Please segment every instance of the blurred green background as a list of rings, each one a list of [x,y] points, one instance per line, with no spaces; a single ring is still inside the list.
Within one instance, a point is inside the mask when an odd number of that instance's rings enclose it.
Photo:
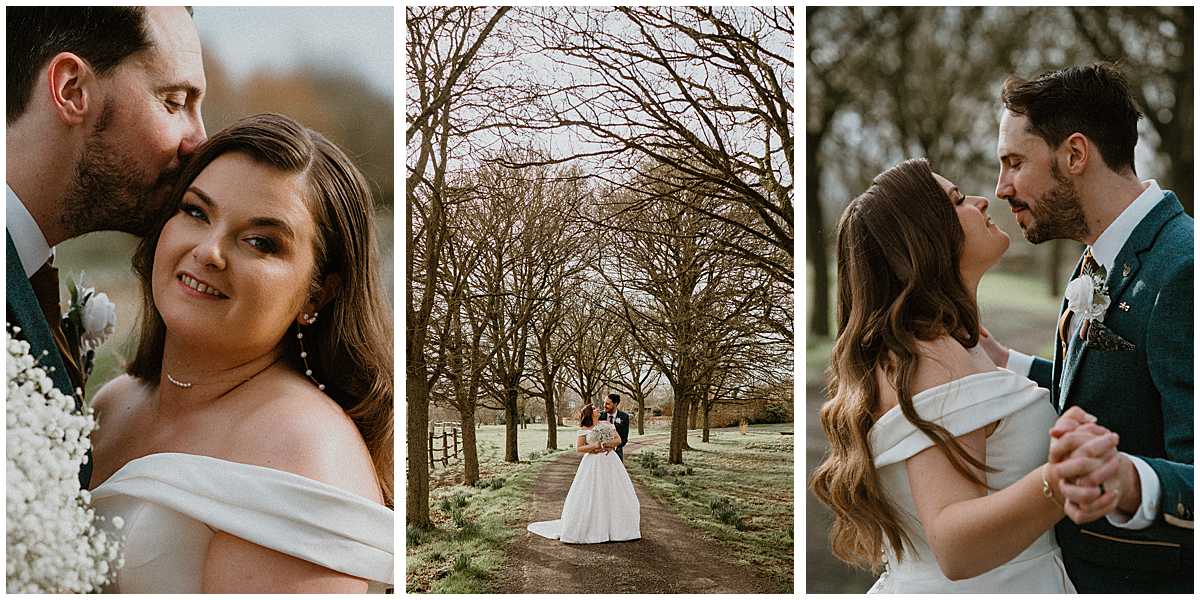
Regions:
[[[1083,247],[1073,241],[1055,241],[1035,246],[1025,241],[1005,202],[994,199],[998,166],[995,150],[1000,111],[999,91],[1009,73],[1028,78],[1060,67],[1103,60],[1118,61],[1146,118],[1141,121],[1134,163],[1141,179],[1156,179],[1164,189],[1174,190],[1192,214],[1193,122],[1193,8],[1185,7],[1010,8],[1006,7],[819,7],[806,9],[806,290],[808,311],[806,333],[806,480],[827,450],[818,418],[835,327],[833,242],[838,217],[848,201],[868,187],[873,176],[906,158],[927,156],[936,171],[958,184],[965,194],[986,196],[992,203],[988,214],[1013,240],[1003,260],[983,279],[978,294],[983,323],[999,341],[1028,353],[1051,354],[1058,306],[1070,270]],[[806,591],[810,593],[864,593],[876,576],[849,567],[832,557],[828,543],[830,512],[809,493],[806,497]]]
[[[381,271],[390,307],[393,293],[394,100],[393,85],[393,9],[389,7],[236,8],[232,7],[194,7],[194,18],[201,39],[208,90],[202,107],[206,129],[210,135],[243,116],[266,111],[283,113],[318,131],[345,150],[371,184],[377,209],[376,224]],[[140,309],[139,289],[130,268],[130,258],[137,241],[132,235],[100,231],[58,245],[56,259],[62,284],[84,272],[87,284],[108,295],[117,306],[117,333],[100,348],[86,391],[88,396],[121,371],[125,359],[132,354],[131,339]]]

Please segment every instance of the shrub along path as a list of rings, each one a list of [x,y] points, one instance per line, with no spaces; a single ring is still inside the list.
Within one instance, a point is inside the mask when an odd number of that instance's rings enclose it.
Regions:
[[[718,547],[703,541],[701,535],[664,507],[635,482],[635,486],[641,510],[641,540],[595,544],[565,544],[523,531],[510,546],[507,571],[501,578],[501,593],[769,593],[774,591],[768,582],[751,568],[737,565]],[[532,522],[557,519],[581,458],[577,452],[564,452],[541,469],[533,484],[526,513]],[[663,436],[659,433],[632,440],[625,447],[625,462],[633,460],[638,448]]]

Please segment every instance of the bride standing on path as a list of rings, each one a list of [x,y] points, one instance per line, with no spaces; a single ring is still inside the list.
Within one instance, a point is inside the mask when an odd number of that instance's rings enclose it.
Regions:
[[[568,543],[600,543],[610,541],[624,541],[640,539],[640,505],[631,480],[621,460],[613,451],[620,443],[620,438],[602,441],[600,432],[593,427],[593,407],[587,403],[580,412],[580,428],[576,443],[576,451],[584,454],[564,503],[560,519],[529,524],[526,529],[540,536]]]

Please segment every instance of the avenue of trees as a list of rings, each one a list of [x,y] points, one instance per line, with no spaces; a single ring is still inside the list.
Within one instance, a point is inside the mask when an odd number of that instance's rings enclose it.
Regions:
[[[426,440],[431,406],[455,411],[465,425],[462,482],[469,485],[480,478],[474,416],[481,408],[504,412],[504,461],[517,462],[521,401],[539,402],[548,418],[547,448],[557,447],[556,428],[573,414],[568,398],[598,404],[610,390],[622,393],[622,408],[638,418],[631,431],[644,432],[643,409],[658,385],[668,386],[671,417],[669,463],[683,463],[689,429],[708,429],[711,410],[790,390],[793,343],[793,10],[789,8],[581,8],[414,7],[407,9],[407,168],[406,229],[407,519],[410,526],[430,526]]]

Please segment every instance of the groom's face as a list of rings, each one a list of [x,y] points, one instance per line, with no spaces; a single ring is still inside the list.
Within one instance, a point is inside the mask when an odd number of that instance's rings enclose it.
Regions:
[[[1087,235],[1086,221],[1083,214],[1080,196],[1071,180],[1058,170],[1056,153],[1043,138],[1030,131],[1028,118],[1005,110],[1001,119],[997,150],[1001,168],[995,192],[997,197],[1007,201],[1027,240],[1034,244],[1053,239],[1081,239]]]
[[[84,147],[76,172],[75,182],[65,201],[64,216],[71,228],[78,232],[113,229],[139,235],[147,233],[184,161],[206,137],[200,110],[206,84],[198,35],[190,16],[181,7],[148,7],[145,13],[146,28],[153,46],[129,57],[101,80],[102,107]]]

